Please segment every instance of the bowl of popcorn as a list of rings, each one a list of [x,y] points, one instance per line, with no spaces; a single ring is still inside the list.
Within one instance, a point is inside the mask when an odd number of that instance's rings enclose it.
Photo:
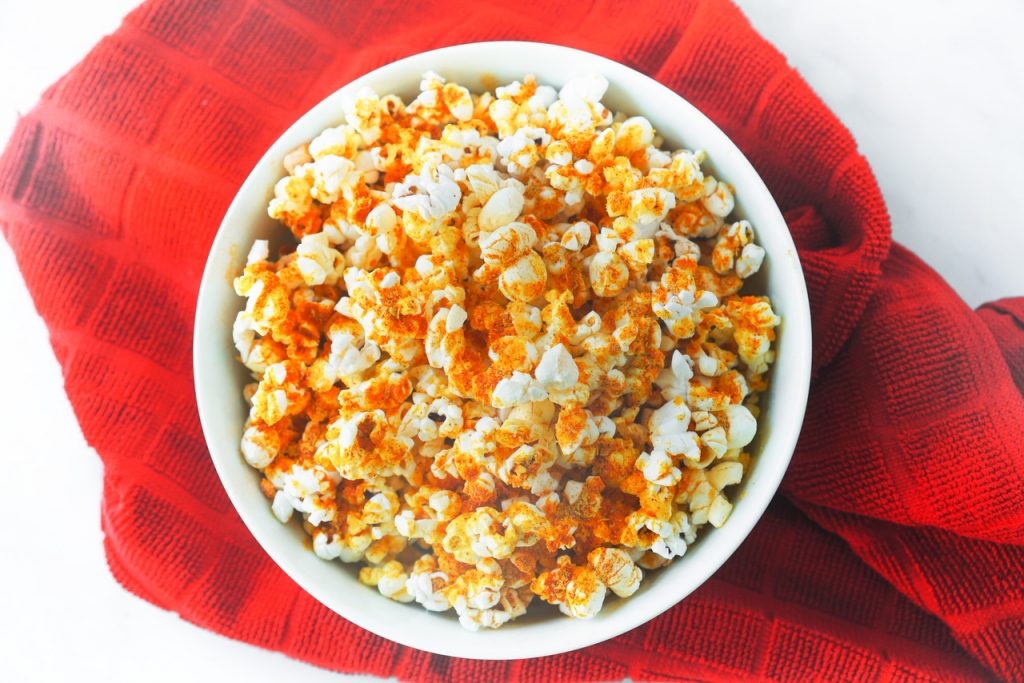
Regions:
[[[497,42],[456,46],[408,57],[354,80],[310,110],[276,141],[240,188],[214,240],[201,287],[195,327],[194,372],[200,417],[214,464],[240,517],[273,560],[314,598],[361,627],[404,645],[453,656],[498,659],[544,656],[604,641],[650,620],[683,599],[709,577],[748,535],[776,491],[795,447],[807,399],[810,371],[810,317],[802,271],[785,222],[762,180],[733,143],[699,111],[656,81],[608,59],[552,44]]]

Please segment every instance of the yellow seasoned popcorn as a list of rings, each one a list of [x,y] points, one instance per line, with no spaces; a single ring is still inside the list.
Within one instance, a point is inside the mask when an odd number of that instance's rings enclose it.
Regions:
[[[704,151],[667,150],[648,119],[613,113],[600,102],[609,84],[599,75],[576,78],[557,91],[528,77],[479,95],[429,72],[412,102],[364,90],[345,105],[338,124],[287,156],[268,211],[294,235],[294,246],[272,255],[266,241],[256,241],[234,288],[247,300],[232,328],[238,354],[255,380],[244,391],[251,408],[239,450],[264,476],[261,487],[282,524],[299,514],[319,558],[363,564],[358,579],[395,601],[417,603],[429,611],[454,611],[466,629],[496,628],[524,614],[535,596],[577,619],[597,615],[606,599],[626,599],[640,588],[645,573],[685,553],[703,527],[724,525],[732,509],[729,488],[743,481],[757,427],[757,397],[766,384],[778,319],[767,297],[740,293],[766,257],[749,221],[730,222],[736,189],[703,172]]]

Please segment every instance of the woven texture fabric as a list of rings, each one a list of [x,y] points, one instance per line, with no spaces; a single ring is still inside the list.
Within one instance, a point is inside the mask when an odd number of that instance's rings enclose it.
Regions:
[[[102,517],[109,568],[126,589],[205,628],[332,669],[427,681],[692,679],[965,680],[1024,677],[1024,300],[1005,300],[972,312],[926,265],[890,241],[889,221],[879,188],[850,135],[780,55],[724,0],[556,3],[552,0],[523,0],[514,13],[486,3],[341,3],[328,0],[152,0],[133,12],[21,120],[0,162],[0,220],[63,367],[66,389],[86,438],[106,464]],[[380,639],[333,614],[299,589],[262,552],[230,506],[211,465],[196,416],[189,350],[195,299],[207,250],[232,195],[266,147],[306,108],[355,76],[404,55],[449,44],[492,39],[529,39],[567,44],[614,58],[655,77],[700,107],[735,140],[762,174],[783,210],[800,250],[813,304],[815,376],[805,428],[781,494],[739,552],[695,594],[650,623],[609,642],[567,655],[511,662],[481,662],[430,655]]]

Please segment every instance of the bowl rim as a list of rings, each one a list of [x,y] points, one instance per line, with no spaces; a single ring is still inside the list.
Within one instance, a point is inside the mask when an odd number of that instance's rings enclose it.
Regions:
[[[777,491],[794,452],[806,408],[811,376],[811,317],[806,285],[796,248],[779,207],[753,165],[728,136],[700,110],[666,86],[639,71],[601,55],[561,45],[532,41],[482,41],[447,46],[419,53],[385,64],[345,83],[308,109],[273,141],[239,187],[222,219],[209,251],[198,293],[193,335],[193,378],[201,427],[215,469],[233,507],[264,552],[306,592],[329,609],[362,628],[402,645],[438,654],[472,659],[509,660],[560,654],[605,641],[645,624],[677,604],[706,582],[748,537]],[[782,339],[795,350],[789,354],[795,394],[787,394],[785,410],[773,411],[772,432],[759,447],[762,452],[770,439],[779,459],[754,491],[747,489],[728,523],[700,542],[717,548],[710,561],[697,567],[687,588],[670,595],[669,599],[648,611],[618,611],[603,621],[603,627],[586,630],[582,636],[570,637],[571,629],[561,629],[557,639],[542,640],[524,637],[529,625],[516,629],[515,648],[495,648],[496,636],[507,628],[480,634],[479,643],[471,649],[450,645],[432,635],[421,641],[401,625],[360,612],[344,611],[337,599],[299,567],[297,552],[312,554],[308,547],[282,548],[261,530],[256,511],[245,504],[240,485],[227,471],[227,457],[240,458],[237,448],[230,454],[216,452],[212,435],[218,411],[210,396],[203,365],[209,343],[203,321],[218,304],[211,292],[213,280],[223,275],[212,271],[216,255],[225,247],[235,215],[244,210],[244,197],[261,169],[275,158],[288,138],[317,117],[328,103],[380,80],[409,72],[422,73],[435,61],[455,53],[496,50],[520,51],[526,49],[585,60],[587,70],[602,74],[611,82],[624,81],[668,95],[688,121],[699,122],[713,137],[718,156],[724,150],[746,168],[741,186],[731,176],[728,182],[742,187],[744,195],[760,194],[763,211],[757,220],[762,231],[766,220],[781,229],[776,237],[784,243],[785,255],[796,263],[795,275],[784,287],[793,289],[795,301],[784,317]],[[736,513],[741,507],[745,514],[741,520]]]

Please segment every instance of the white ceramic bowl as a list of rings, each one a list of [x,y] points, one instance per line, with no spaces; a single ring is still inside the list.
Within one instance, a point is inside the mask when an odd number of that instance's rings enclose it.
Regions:
[[[756,524],[777,489],[790,460],[802,422],[809,386],[811,351],[808,300],[800,263],[781,213],[756,171],[727,136],[699,111],[663,85],[623,65],[586,52],[553,45],[523,42],[491,42],[455,46],[415,55],[380,68],[345,85],[306,113],[273,144],[246,179],[228,210],[211,249],[199,295],[194,338],[194,376],[201,422],[213,461],[230,498],[247,527],[274,561],[310,594],[349,621],[403,645],[446,655],[482,659],[511,659],[542,656],[568,651],[603,641],[647,622],[690,594],[726,561]],[[540,82],[559,86],[577,74],[600,73],[611,83],[604,102],[611,110],[647,116],[670,148],[707,149],[713,174],[730,182],[737,190],[736,216],[750,219],[768,258],[749,288],[769,295],[783,322],[778,331],[777,358],[761,416],[752,467],[738,492],[731,495],[736,504],[729,520],[721,529],[710,529],[686,554],[661,571],[648,572],[640,590],[627,600],[609,598],[602,613],[590,620],[571,620],[535,600],[526,616],[499,629],[472,632],[462,629],[452,613],[434,614],[415,604],[399,604],[356,582],[356,567],[318,559],[304,542],[305,533],[295,524],[281,525],[258,487],[259,473],[244,462],[238,448],[247,409],[240,392],[247,377],[231,341],[232,320],[245,302],[232,291],[231,278],[241,272],[252,241],[261,238],[282,242],[288,231],[267,217],[266,208],[286,153],[340,121],[341,99],[367,85],[380,92],[414,97],[422,73],[432,69],[449,79],[482,91],[484,77],[505,83],[534,73]]]

